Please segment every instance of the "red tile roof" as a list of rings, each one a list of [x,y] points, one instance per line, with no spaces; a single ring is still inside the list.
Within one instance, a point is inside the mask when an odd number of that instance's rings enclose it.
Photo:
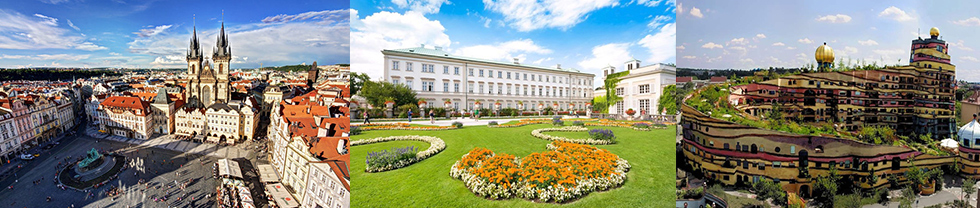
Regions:
[[[676,82],[679,83],[684,83],[689,82],[693,80],[693,77],[688,76],[686,77],[676,77]]]
[[[137,97],[116,96],[112,96],[105,99],[100,105],[106,106],[122,108],[127,109],[138,110],[142,110],[136,115],[144,115],[148,112],[149,106],[149,102],[144,101]]]

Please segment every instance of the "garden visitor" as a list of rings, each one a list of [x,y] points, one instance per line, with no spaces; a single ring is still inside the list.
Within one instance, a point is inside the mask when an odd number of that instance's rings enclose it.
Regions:
[[[431,124],[434,124],[434,111],[430,109],[429,113],[430,121]]]
[[[364,122],[362,123],[366,124],[369,124],[370,123],[369,119],[369,115],[367,111],[365,110],[364,114],[363,112],[364,120],[363,118]]]
[[[412,115],[413,113],[411,109],[409,109],[407,113],[408,122],[411,122],[412,120]]]

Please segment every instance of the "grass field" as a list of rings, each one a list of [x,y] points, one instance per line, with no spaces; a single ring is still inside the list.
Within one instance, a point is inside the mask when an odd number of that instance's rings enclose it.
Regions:
[[[367,131],[350,139],[355,140],[398,135],[423,135],[439,137],[444,140],[447,146],[443,152],[422,161],[400,169],[377,173],[365,173],[365,158],[368,152],[414,145],[424,150],[429,145],[423,142],[407,141],[386,142],[351,147],[351,205],[359,207],[554,207],[560,204],[538,203],[516,197],[505,200],[490,200],[473,194],[462,182],[449,176],[450,167],[465,154],[475,147],[484,147],[499,153],[506,153],[522,157],[534,152],[548,151],[545,145],[550,142],[530,136],[530,132],[535,129],[553,127],[550,123],[511,128],[489,128],[485,126],[469,126],[456,130],[432,131],[389,130],[381,131]],[[632,167],[626,183],[621,187],[602,192],[593,192],[580,199],[560,205],[567,207],[672,207],[674,203],[674,180],[675,174],[674,129],[641,131],[617,127],[587,127],[613,129],[619,143],[612,145],[596,145],[602,149],[606,149],[629,161]],[[548,132],[548,134],[576,138],[588,138],[588,132]]]

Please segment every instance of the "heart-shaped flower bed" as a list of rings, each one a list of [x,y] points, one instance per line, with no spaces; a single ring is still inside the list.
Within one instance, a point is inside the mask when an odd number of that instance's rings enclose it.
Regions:
[[[465,155],[451,167],[451,176],[462,180],[468,188],[478,195],[494,199],[504,199],[515,195],[524,198],[544,202],[564,202],[584,196],[591,192],[616,187],[624,183],[630,166],[627,161],[606,150],[596,148],[591,146],[560,141],[555,141],[548,145],[549,152],[533,153],[523,158],[517,158],[513,155],[503,154],[495,154],[490,150],[479,147],[475,148]]]

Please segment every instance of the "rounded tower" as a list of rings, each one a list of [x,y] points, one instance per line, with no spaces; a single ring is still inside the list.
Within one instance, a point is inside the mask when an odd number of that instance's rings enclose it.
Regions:
[[[818,47],[815,52],[815,58],[818,64],[818,69],[828,69],[833,67],[833,63],[835,59],[834,53],[832,48],[825,43]]]

